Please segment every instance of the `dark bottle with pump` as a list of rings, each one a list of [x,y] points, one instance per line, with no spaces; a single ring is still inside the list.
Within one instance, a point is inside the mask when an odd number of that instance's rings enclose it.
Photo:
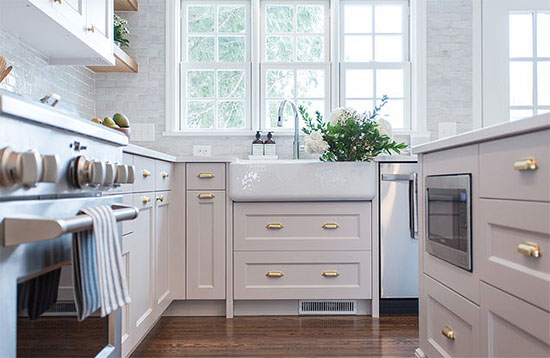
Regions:
[[[273,137],[272,132],[268,132],[267,137],[267,138],[264,142],[264,154],[267,155],[273,156],[276,155],[276,144],[272,137]]]
[[[252,146],[252,155],[264,155],[264,143],[262,139],[261,138],[261,132],[259,131],[257,131],[256,135],[256,139],[253,141]]]

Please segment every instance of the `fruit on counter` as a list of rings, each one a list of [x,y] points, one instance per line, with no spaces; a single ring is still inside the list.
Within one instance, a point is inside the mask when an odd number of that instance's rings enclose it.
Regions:
[[[103,121],[103,125],[110,127],[118,127],[118,126],[111,117],[105,117]]]
[[[93,117],[91,121],[99,124],[101,124],[104,122],[99,118],[95,117],[94,119]]]
[[[113,119],[115,123],[119,126],[123,128],[126,128],[130,126],[128,118],[125,115],[121,113],[116,113],[113,115]]]

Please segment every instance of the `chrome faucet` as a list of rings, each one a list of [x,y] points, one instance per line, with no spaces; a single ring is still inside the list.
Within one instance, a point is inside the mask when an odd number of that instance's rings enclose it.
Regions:
[[[283,116],[285,107],[288,102],[290,104],[294,114],[294,130],[293,153],[293,159],[299,159],[300,155],[299,133],[300,129],[298,111],[295,103],[291,100],[285,99],[280,104],[278,111],[278,115],[277,126],[282,128],[283,124]]]

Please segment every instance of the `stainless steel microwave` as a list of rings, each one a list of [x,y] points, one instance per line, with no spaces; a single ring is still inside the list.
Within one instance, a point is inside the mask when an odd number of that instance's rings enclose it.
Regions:
[[[458,174],[454,175],[427,176],[425,184],[426,190],[426,235],[425,250],[430,254],[465,270],[472,271],[472,230],[471,197],[471,174]]]

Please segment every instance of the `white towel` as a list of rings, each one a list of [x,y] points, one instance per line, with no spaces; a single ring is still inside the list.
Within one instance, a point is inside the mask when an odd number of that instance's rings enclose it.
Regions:
[[[101,307],[101,316],[103,317],[131,302],[128,292],[126,278],[123,272],[123,263],[116,219],[113,214],[112,209],[108,206],[100,206],[81,210],[81,213],[90,216],[93,222],[93,230],[77,232],[73,237],[73,277],[75,301],[79,320],[83,320]]]

